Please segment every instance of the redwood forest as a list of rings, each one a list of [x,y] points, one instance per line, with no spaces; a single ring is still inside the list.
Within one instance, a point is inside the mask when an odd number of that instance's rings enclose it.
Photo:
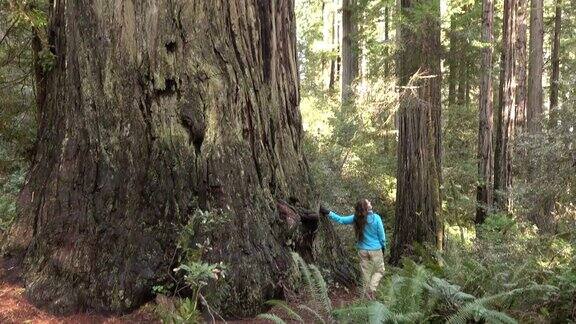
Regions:
[[[0,0],[0,323],[575,323],[576,313],[576,0]]]

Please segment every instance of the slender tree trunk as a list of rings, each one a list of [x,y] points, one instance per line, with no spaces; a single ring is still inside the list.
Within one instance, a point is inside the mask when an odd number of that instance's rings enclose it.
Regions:
[[[524,130],[526,122],[526,113],[527,105],[526,101],[527,83],[527,55],[526,51],[527,47],[527,23],[526,25],[528,6],[528,0],[517,0],[518,11],[517,24],[516,46],[515,50],[516,60],[515,59],[516,67],[516,78],[517,82],[516,95],[516,132],[519,133]]]
[[[325,45],[330,45],[330,48],[333,44],[333,17],[333,9],[331,5],[332,0],[324,0],[322,6],[322,27],[323,41]],[[332,77],[334,60],[331,57],[326,59],[323,63],[323,75],[322,73],[323,80],[322,80],[324,88],[328,90],[332,90],[331,86],[333,85]]]
[[[333,12],[331,17],[332,27],[331,31],[332,43],[331,49],[334,51],[339,51],[339,41],[337,35],[338,30],[336,28],[336,14]],[[338,58],[336,59],[332,58],[331,62],[330,81],[329,90],[332,91],[335,89],[336,80],[338,77]]]
[[[448,56],[446,60],[449,68],[448,81],[448,105],[450,106],[456,104],[457,94],[457,85],[459,77],[458,66],[457,62],[459,58],[459,54],[457,50],[457,39],[454,33],[454,23],[451,19],[450,25],[449,38],[449,47],[450,45]]]
[[[502,47],[498,112],[495,147],[494,178],[495,204],[502,210],[508,210],[511,202],[509,195],[512,184],[512,142],[514,137],[515,125],[515,94],[516,88],[514,56],[515,49],[514,42],[516,39],[516,21],[517,11],[516,0],[504,0],[503,43]]]
[[[386,4],[384,10],[384,40],[387,46],[390,40],[389,36],[390,20],[390,9],[388,4]],[[388,78],[391,74],[390,67],[390,61],[388,48],[386,46],[384,54],[385,55],[384,66],[384,76]]]
[[[440,114],[440,45],[439,6],[425,17],[416,18],[412,10],[415,5],[422,3],[432,6],[439,3],[432,0],[413,1],[409,0],[400,0],[400,11],[411,23],[418,19],[418,28],[413,28],[403,24],[399,26],[398,37],[400,51],[397,64],[399,84],[403,89],[400,96],[398,157],[396,209],[396,220],[394,226],[394,237],[392,245],[391,262],[396,265],[402,256],[412,254],[415,243],[429,243],[441,247],[443,233],[439,210],[440,195],[439,190],[440,177],[437,157],[440,147],[440,135],[438,125]]]
[[[335,7],[334,0],[325,0],[322,7],[323,15],[323,39],[324,43],[329,45],[331,51],[335,51],[337,44],[335,40]],[[331,55],[327,62],[326,72],[326,76],[324,81],[326,89],[333,92],[335,84],[336,61],[332,55]]]
[[[458,70],[457,83],[458,81],[457,100],[457,104],[460,105],[464,105],[466,101],[466,79],[467,77],[466,72],[464,68],[459,67]],[[466,67],[466,64],[462,64],[462,67]]]
[[[226,294],[226,299],[211,298],[210,303],[228,316],[250,316],[261,311],[265,300],[281,297],[291,267],[290,244],[305,257],[331,269],[341,280],[351,275],[351,269],[328,221],[304,210],[314,208],[316,204],[302,147],[303,134],[300,115],[293,2],[268,0],[156,1],[54,1],[50,14],[50,42],[57,58],[56,67],[48,73],[36,158],[20,198],[21,216],[10,234],[10,251],[24,253],[26,293],[32,302],[60,313],[89,310],[124,312],[151,298],[151,287],[169,277],[176,262],[178,230],[197,210],[209,211],[215,225],[198,227],[195,239],[202,244],[209,238],[210,252],[201,257],[208,262],[224,261],[228,268],[228,278],[219,286]],[[316,233],[324,237],[322,245],[311,246]]]
[[[556,0],[555,8],[554,31],[553,41],[552,48],[552,68],[550,84],[550,119],[553,123],[555,120],[554,116],[555,116],[558,105],[559,91],[559,82],[560,72],[559,65],[560,61],[559,57],[560,41],[561,28],[562,14],[562,4],[561,0]]]
[[[469,106],[470,104],[471,94],[471,90],[470,81],[468,78],[465,83],[465,106]]]
[[[492,69],[492,61],[494,40],[493,33],[494,5],[492,0],[483,0],[482,27],[482,41],[485,45],[482,51],[482,57],[480,83],[479,110],[478,154],[478,175],[477,198],[476,223],[483,223],[492,205],[493,199],[492,182],[493,184],[494,161],[492,144],[493,122],[493,102]]]
[[[543,0],[531,0],[530,31],[530,47],[529,62],[528,89],[528,100],[527,119],[529,132],[533,133],[538,132],[541,128],[541,124],[543,112],[543,91],[542,84],[543,62]]]
[[[341,58],[342,46],[342,15],[338,15],[334,14],[334,29],[335,33],[334,38],[335,45],[336,50],[340,55],[337,56],[335,64],[335,76],[334,81],[335,83],[341,80],[342,74],[342,62]],[[337,9],[338,4],[342,5],[341,4],[341,0],[334,0],[334,3]]]
[[[353,88],[353,82],[358,77],[359,65],[359,54],[357,8],[356,0],[342,0],[342,48],[341,52],[342,70],[342,82],[341,97],[343,106],[352,104]]]

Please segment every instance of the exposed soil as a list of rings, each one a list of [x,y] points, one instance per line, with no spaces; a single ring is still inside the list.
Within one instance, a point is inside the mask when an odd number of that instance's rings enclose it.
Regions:
[[[79,323],[86,323],[90,324],[103,323],[160,323],[152,311],[149,304],[132,313],[123,316],[107,315],[84,313],[60,317],[49,313],[39,309],[27,301],[24,295],[24,290],[20,276],[21,270],[11,261],[0,258],[0,323],[6,324],[11,323],[28,323],[49,324],[62,323],[66,324]]]
[[[0,258],[0,323],[6,324],[10,323],[29,323],[50,324],[61,323],[66,324],[87,323],[91,324],[102,323],[161,323],[153,311],[153,304],[148,304],[136,311],[122,316],[85,313],[76,314],[68,316],[58,316],[39,309],[27,301],[24,294],[24,290],[20,276],[21,270],[13,261]],[[349,304],[358,297],[356,293],[342,289],[335,289],[331,294],[332,303],[334,308],[342,307]],[[246,318],[248,319],[226,321],[228,323],[270,323],[267,321],[256,318]],[[275,307],[269,312],[283,318],[287,318],[283,310],[279,307]],[[297,309],[298,301],[298,297],[294,296],[289,299],[293,309]],[[309,314],[301,313],[301,315],[306,322],[314,322],[314,318]]]

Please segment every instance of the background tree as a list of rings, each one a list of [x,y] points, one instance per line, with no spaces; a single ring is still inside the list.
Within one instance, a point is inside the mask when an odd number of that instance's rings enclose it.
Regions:
[[[550,78],[550,114],[551,118],[555,115],[555,110],[558,106],[559,85],[560,73],[560,60],[559,55],[560,39],[562,20],[562,4],[561,0],[556,0],[555,3],[554,31],[553,35],[552,52],[551,58],[552,70]]]
[[[492,0],[483,0],[482,5],[483,9],[482,16],[482,40],[484,44],[482,59],[481,71],[479,102],[479,120],[478,143],[478,177],[477,196],[476,223],[483,223],[493,203],[493,174],[494,160],[492,144],[493,126],[493,97],[492,74],[492,57],[494,40],[493,35],[494,5]]]
[[[413,253],[414,243],[429,243],[442,246],[441,222],[439,218],[439,186],[440,178],[436,155],[440,146],[438,129],[436,124],[440,109],[440,27],[437,19],[440,13],[438,2],[425,0],[421,1],[401,1],[400,10],[404,20],[400,25],[398,31],[399,50],[397,68],[400,91],[397,186],[396,203],[396,215],[390,263],[397,264],[401,257]],[[421,9],[431,7],[435,10],[423,11]]]
[[[543,38],[544,34],[543,19],[543,0],[531,0],[530,17],[530,47],[529,64],[528,87],[528,108],[527,115],[529,132],[533,133],[541,129],[541,125],[543,110],[543,99],[542,76],[544,67],[543,62]]]
[[[508,210],[510,203],[510,199],[509,195],[512,184],[512,142],[514,137],[516,108],[515,102],[516,96],[515,63],[515,48],[517,17],[518,6],[516,1],[512,0],[504,0],[504,11],[500,76],[498,114],[496,130],[494,180],[495,202],[500,209]]]
[[[352,105],[352,97],[354,92],[353,87],[354,80],[358,77],[359,67],[359,58],[358,25],[358,16],[356,0],[342,0],[342,48],[341,52],[342,72],[342,84],[341,91],[342,95],[341,100],[343,105]]]
[[[518,6],[517,13],[518,14],[517,19],[515,47],[515,59],[516,97],[515,101],[516,109],[515,128],[517,133],[522,132],[525,127],[526,122],[527,96],[527,31],[528,5],[528,0],[518,0],[516,4]]]
[[[75,2],[55,1],[51,7],[47,45],[55,60],[46,77],[46,96],[40,106],[41,120],[38,135],[38,149],[26,184],[20,196],[21,217],[11,231],[10,250],[24,253],[26,295],[35,303],[60,313],[89,309],[104,311],[127,311],[149,298],[152,286],[170,274],[175,262],[177,231],[198,209],[212,213],[214,228],[198,228],[197,243],[210,242],[210,253],[201,257],[210,262],[224,261],[230,274],[221,288],[225,288],[226,300],[210,300],[226,315],[247,316],[261,310],[264,301],[281,296],[284,279],[292,265],[289,246],[312,258],[312,241],[298,241],[293,228],[309,236],[319,229],[320,236],[328,235],[321,245],[314,246],[322,257],[316,260],[342,278],[350,277],[350,271],[327,220],[303,222],[299,213],[287,211],[282,200],[295,207],[313,209],[316,204],[302,147],[302,126],[300,117],[294,17],[292,1],[264,1],[154,2],[124,2],[120,8],[101,2]]]
[[[337,59],[333,53],[337,48],[339,42],[336,38],[336,0],[323,0],[322,4],[323,24],[322,22],[323,39],[324,45],[328,51],[328,56],[326,54],[324,70],[325,71],[324,80],[325,88],[333,92],[336,78],[336,69]]]

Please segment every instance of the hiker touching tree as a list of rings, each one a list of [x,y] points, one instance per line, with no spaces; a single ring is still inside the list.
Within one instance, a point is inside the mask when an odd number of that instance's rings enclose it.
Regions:
[[[341,216],[321,206],[320,209],[321,214],[327,215],[332,221],[346,225],[353,225],[355,234],[356,246],[359,251],[360,263],[368,298],[373,300],[374,294],[383,275],[384,269],[383,253],[386,246],[386,236],[381,216],[373,212],[371,204],[367,199],[362,199],[355,204],[355,213],[348,216]]]

